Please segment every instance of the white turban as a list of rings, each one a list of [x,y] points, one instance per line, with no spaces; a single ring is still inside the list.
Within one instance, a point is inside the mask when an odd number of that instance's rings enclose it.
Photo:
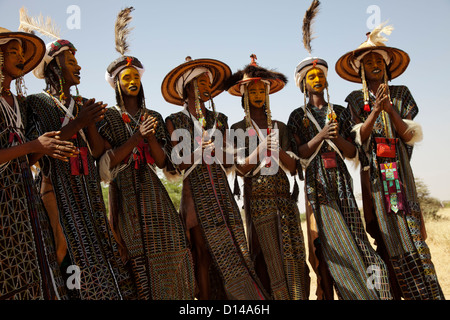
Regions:
[[[211,83],[213,83],[213,78],[211,73],[208,68],[202,67],[196,67],[198,68],[191,69],[185,72],[178,80],[176,84],[176,90],[179,96],[183,99],[183,90],[186,85],[191,81],[197,77],[204,73],[207,73],[210,79]]]

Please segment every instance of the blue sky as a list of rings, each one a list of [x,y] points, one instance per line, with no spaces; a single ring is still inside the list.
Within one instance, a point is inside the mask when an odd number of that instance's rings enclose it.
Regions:
[[[70,40],[78,49],[77,58],[82,68],[80,93],[87,98],[93,97],[111,105],[115,103],[114,92],[104,79],[105,70],[109,63],[120,55],[114,50],[114,24],[117,13],[126,6],[134,6],[129,54],[138,57],[144,64],[146,71],[142,79],[148,107],[157,111],[165,117],[171,113],[179,111],[180,107],[166,103],[161,94],[161,84],[165,75],[189,55],[194,58],[214,58],[227,63],[233,72],[249,63],[250,54],[255,53],[261,66],[275,69],[288,77],[289,82],[283,90],[271,96],[272,117],[286,123],[291,111],[303,104],[303,96],[295,85],[293,75],[296,65],[308,55],[302,44],[301,26],[305,11],[310,4],[310,0],[288,0],[270,1],[238,0],[216,1],[193,0],[189,1],[172,0],[160,1],[78,1],[74,0],[46,1],[27,0],[9,1],[0,0],[0,26],[12,30],[17,30],[19,23],[19,9],[25,5],[30,15],[50,16],[61,27],[61,37]],[[313,55],[324,58],[329,64],[329,78],[331,102],[345,106],[345,98],[352,90],[359,89],[360,85],[345,81],[336,74],[334,67],[340,56],[358,47],[365,39],[365,34],[374,20],[387,21],[395,27],[386,44],[405,50],[410,56],[411,62],[405,73],[390,83],[407,85],[420,108],[416,120],[423,125],[424,140],[416,146],[411,164],[416,177],[422,178],[429,187],[432,195],[442,200],[450,200],[450,171],[449,167],[450,148],[447,144],[450,136],[450,105],[448,95],[450,88],[450,65],[448,61],[450,46],[446,32],[450,30],[450,0],[415,1],[399,0],[322,0],[320,12],[314,24],[315,38],[312,42]],[[216,108],[228,116],[230,125],[242,119],[243,115],[239,99],[224,92],[215,99]],[[29,94],[41,91],[45,86],[43,80],[38,80],[30,73],[25,79]],[[79,9],[79,28],[69,30],[67,22],[73,22],[73,11],[66,12],[70,5],[76,5]],[[358,172],[352,169],[356,194],[360,190]],[[372,5],[379,9],[379,15],[369,10]],[[52,39],[42,37],[47,44]]]

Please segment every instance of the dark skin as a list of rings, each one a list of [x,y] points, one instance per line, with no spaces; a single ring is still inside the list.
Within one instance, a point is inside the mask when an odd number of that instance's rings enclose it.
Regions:
[[[395,130],[403,141],[409,141],[413,138],[414,132],[406,132],[408,125],[404,122],[399,113],[395,111],[389,100],[388,93],[389,87],[382,81],[386,66],[384,61],[381,55],[377,53],[371,52],[362,59],[368,87],[371,92],[376,92],[376,100],[370,114],[362,126],[360,131],[361,139],[363,143],[370,137],[376,120],[382,111],[386,112],[394,126]],[[406,118],[411,120],[411,115]]]
[[[273,138],[271,138],[267,141],[267,145],[261,144],[245,159],[245,163],[241,165],[237,165],[240,174],[244,175],[253,169],[257,164],[261,155],[265,154],[267,149],[272,148],[278,150],[280,160],[283,164],[290,172],[291,174],[295,174],[296,166],[296,161],[286,153],[286,151],[279,147],[279,142]],[[268,127],[267,120],[267,116],[264,110],[263,106],[265,102],[266,94],[264,84],[260,81],[256,83],[250,83],[247,88],[249,96],[249,106],[250,116],[260,129],[266,130]]]
[[[95,125],[95,124],[103,119],[107,104],[103,104],[103,102],[95,102],[94,98],[88,100],[84,103],[75,119],[71,121],[60,130],[60,138],[63,140],[69,140],[75,134],[83,128],[87,128],[87,136],[93,157],[98,158],[104,153],[104,146],[103,139],[99,134]],[[54,59],[59,59],[63,74],[64,79],[63,88],[64,95],[66,96],[66,102],[65,106],[69,108],[71,95],[70,92],[71,87],[80,84],[80,76],[79,76],[81,68],[74,56],[69,50],[66,50],[57,55]],[[59,89],[52,87],[50,93],[55,97],[59,98]],[[42,155],[36,155],[31,161],[37,162]]]
[[[212,258],[207,247],[206,242],[203,236],[203,232],[200,225],[197,225],[189,230],[188,236],[192,244],[195,260],[195,268],[197,281],[199,289],[198,300],[208,300],[211,294],[209,276],[209,268],[212,262]],[[211,86],[209,78],[203,74],[197,78],[201,107],[203,114],[207,113],[204,104],[204,103],[210,99],[210,90]],[[188,110],[193,117],[196,117],[194,85],[189,85],[186,87],[188,103]],[[202,146],[203,152],[206,150],[210,151],[215,148],[214,143],[207,136],[205,131],[202,138]],[[194,162],[194,152],[191,152],[190,163],[181,163],[179,167],[182,170],[188,169]],[[173,124],[170,120],[166,120],[166,124],[170,137],[175,129]],[[195,210],[194,204],[192,198],[189,198],[188,203],[182,204],[190,210]],[[171,145],[175,146],[179,143],[173,140]],[[231,164],[224,164],[224,166],[231,166]],[[189,182],[185,180],[185,184],[189,185]],[[225,150],[223,159],[226,159]],[[226,137],[223,142],[226,143]]]
[[[122,145],[114,149],[112,153],[110,153],[110,169],[114,168],[124,160],[143,139],[146,139],[149,145],[150,153],[154,159],[157,166],[162,169],[165,166],[166,156],[162,146],[160,145],[155,136],[155,129],[158,123],[156,118],[146,115],[144,120],[137,131]],[[127,73],[126,68],[119,73],[119,78],[125,109],[131,115],[135,115],[142,108],[138,103],[138,99],[137,94],[128,94],[125,92],[131,92],[124,86],[131,86],[140,87],[140,81],[128,81],[128,79],[122,76]],[[112,147],[105,139],[105,149],[111,149]]]
[[[346,158],[354,158],[356,155],[356,149],[353,144],[342,137],[339,133],[339,126],[337,121],[329,122],[323,127],[323,128],[315,137],[306,143],[303,143],[297,135],[293,135],[298,145],[298,151],[301,158],[309,158],[316,150],[321,143],[326,139],[330,139],[339,149]],[[328,105],[325,99],[323,90],[319,91],[313,89],[313,87],[308,82],[306,86],[309,97],[309,103],[320,109]]]
[[[76,149],[71,142],[63,141],[60,136],[61,131],[52,131],[44,134],[34,140],[12,147],[5,149],[0,149],[0,163],[4,163],[25,155],[40,154],[45,154],[57,159],[64,161],[68,161],[68,157],[70,157],[77,153]],[[24,57],[22,47],[18,41],[12,40],[0,47],[0,51],[4,53],[4,63],[3,72],[4,80],[2,84],[3,89],[0,94],[10,106],[14,105],[13,95],[8,93],[10,89],[11,82],[17,78],[23,75]],[[31,166],[34,162],[30,162]]]

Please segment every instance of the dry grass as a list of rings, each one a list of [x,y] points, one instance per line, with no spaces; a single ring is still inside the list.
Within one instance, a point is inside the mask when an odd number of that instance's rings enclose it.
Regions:
[[[425,220],[426,228],[428,237],[426,242],[430,249],[433,264],[434,264],[443,293],[446,298],[450,297],[450,275],[448,271],[450,264],[450,207],[439,210],[438,215],[442,218],[438,220]],[[316,276],[308,260],[308,265],[310,269],[311,285],[310,295],[309,300],[316,300]],[[302,222],[302,229],[305,236],[306,236],[306,223]],[[334,299],[337,299],[336,294]]]

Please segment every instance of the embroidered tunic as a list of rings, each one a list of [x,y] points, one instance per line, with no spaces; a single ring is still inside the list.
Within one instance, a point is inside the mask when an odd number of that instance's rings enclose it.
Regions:
[[[129,299],[135,297],[135,288],[130,275],[121,261],[116,243],[109,228],[104,201],[102,195],[98,170],[93,157],[87,152],[84,157],[79,157],[77,162],[68,163],[45,156],[40,161],[42,173],[50,178],[54,188],[59,212],[60,223],[67,243],[71,263],[80,269],[80,290],[72,290],[72,294],[77,298],[86,299]],[[46,92],[28,96],[27,103],[30,113],[34,113],[36,130],[39,135],[45,132],[61,130],[62,121],[66,114]],[[79,132],[70,140],[78,148],[86,150],[88,146]],[[72,116],[77,117],[79,111],[76,107]]]
[[[296,201],[291,198],[289,180],[284,170],[279,166],[275,174],[261,174],[261,170],[256,173],[260,163],[258,163],[255,168],[244,177],[244,199],[247,229],[249,243],[253,244],[253,237],[256,237],[260,248],[250,247],[252,256],[256,256],[258,248],[262,252],[269,277],[272,296],[276,300],[306,300],[309,296],[309,272],[306,262],[306,254],[298,207]],[[286,151],[290,151],[291,139],[285,123],[274,121],[274,128],[279,130],[280,147]],[[246,119],[232,125],[233,130],[239,129],[246,130]],[[253,225],[257,234],[251,234],[253,230]],[[247,156],[249,152],[247,142],[246,146]]]
[[[136,148],[136,155],[132,154],[119,165],[119,172],[110,184],[110,217],[115,233],[119,235],[120,240],[132,265],[133,275],[136,280],[140,299],[169,300],[194,299],[195,278],[192,259],[181,219],[160,179],[157,175],[154,161],[149,152],[147,140]],[[99,130],[100,134],[110,143],[113,149],[122,146],[138,128],[141,116],[144,112],[138,112],[129,124],[130,133],[119,111],[114,107],[108,108]],[[155,136],[159,143],[163,146],[168,142],[168,136],[164,121],[160,114],[146,108],[145,112],[158,120]]]
[[[56,259],[55,249],[48,217],[39,197],[39,193],[34,182],[27,156],[23,156],[4,163],[0,164],[0,300],[5,299],[19,300],[32,299],[67,299],[67,295],[64,289],[64,283]],[[24,101],[14,98],[16,103],[12,107],[0,96],[0,148],[5,149],[25,142],[25,128],[27,121]]]
[[[423,219],[417,195],[413,173],[410,163],[413,147],[405,143],[396,133],[387,113],[381,112],[376,121],[371,136],[363,145],[359,145],[361,165],[361,179],[363,191],[372,196],[363,199],[365,212],[372,213],[366,219],[369,233],[373,232],[378,227],[382,234],[380,240],[374,232],[372,237],[383,242],[388,254],[388,259],[392,266],[403,297],[407,299],[444,299],[431,258],[430,251],[421,232]],[[381,168],[382,164],[393,164],[397,167],[398,180],[400,187],[404,208],[395,212],[387,208],[386,201],[386,190],[383,186],[385,179]],[[418,112],[418,108],[407,86],[389,86],[391,100],[395,111],[399,113],[402,119],[414,119]],[[364,111],[363,91],[354,91],[345,98],[354,124],[363,123],[371,113]],[[391,138],[398,138],[395,148],[395,158],[388,158],[377,155],[376,137]],[[375,98],[371,93],[370,98],[371,107],[375,102]]]
[[[337,294],[340,299],[351,300],[368,300],[391,299],[390,288],[388,282],[387,268],[382,260],[371,246],[364,228],[359,210],[353,193],[351,177],[344,161],[325,141],[305,170],[305,194],[308,202],[306,208],[310,207],[313,214],[308,224],[311,251],[313,256],[312,263],[314,270],[318,267],[314,243],[319,242],[329,271],[333,279]],[[289,118],[288,125],[293,134],[298,136],[303,145],[315,137],[319,132],[312,120],[309,120],[306,127],[303,121],[304,117],[304,107],[294,109]],[[307,109],[317,122],[321,129],[326,125],[327,106],[320,109],[308,103]],[[340,134],[347,139],[346,131],[349,124],[342,120],[341,115],[345,110],[342,106],[334,105],[334,110],[338,119]],[[379,287],[374,285],[371,290],[366,283],[369,276],[367,272],[369,267],[375,268],[380,271]],[[330,152],[335,152],[336,160],[335,164],[326,168],[322,155]],[[298,145],[294,148],[298,153]]]
[[[214,264],[215,273],[219,275],[227,297],[234,300],[259,300],[267,297],[254,270],[249,254],[242,221],[239,209],[234,199],[228,183],[227,176],[220,164],[214,163],[209,165],[203,162],[191,168],[189,175],[184,177],[183,188],[183,194],[189,194],[194,204],[194,209],[182,202],[180,210],[185,218],[195,216],[195,221],[191,223],[191,227],[198,223],[201,227]],[[190,135],[191,152],[195,150],[194,126],[193,117],[182,111],[171,115],[167,118],[173,123],[175,129],[185,129]],[[221,113],[218,113],[216,125],[224,137],[227,124],[227,117]],[[216,118],[213,112],[206,110],[205,118],[206,122],[205,130],[213,128]],[[167,153],[171,155],[172,148],[168,142],[169,149]]]

